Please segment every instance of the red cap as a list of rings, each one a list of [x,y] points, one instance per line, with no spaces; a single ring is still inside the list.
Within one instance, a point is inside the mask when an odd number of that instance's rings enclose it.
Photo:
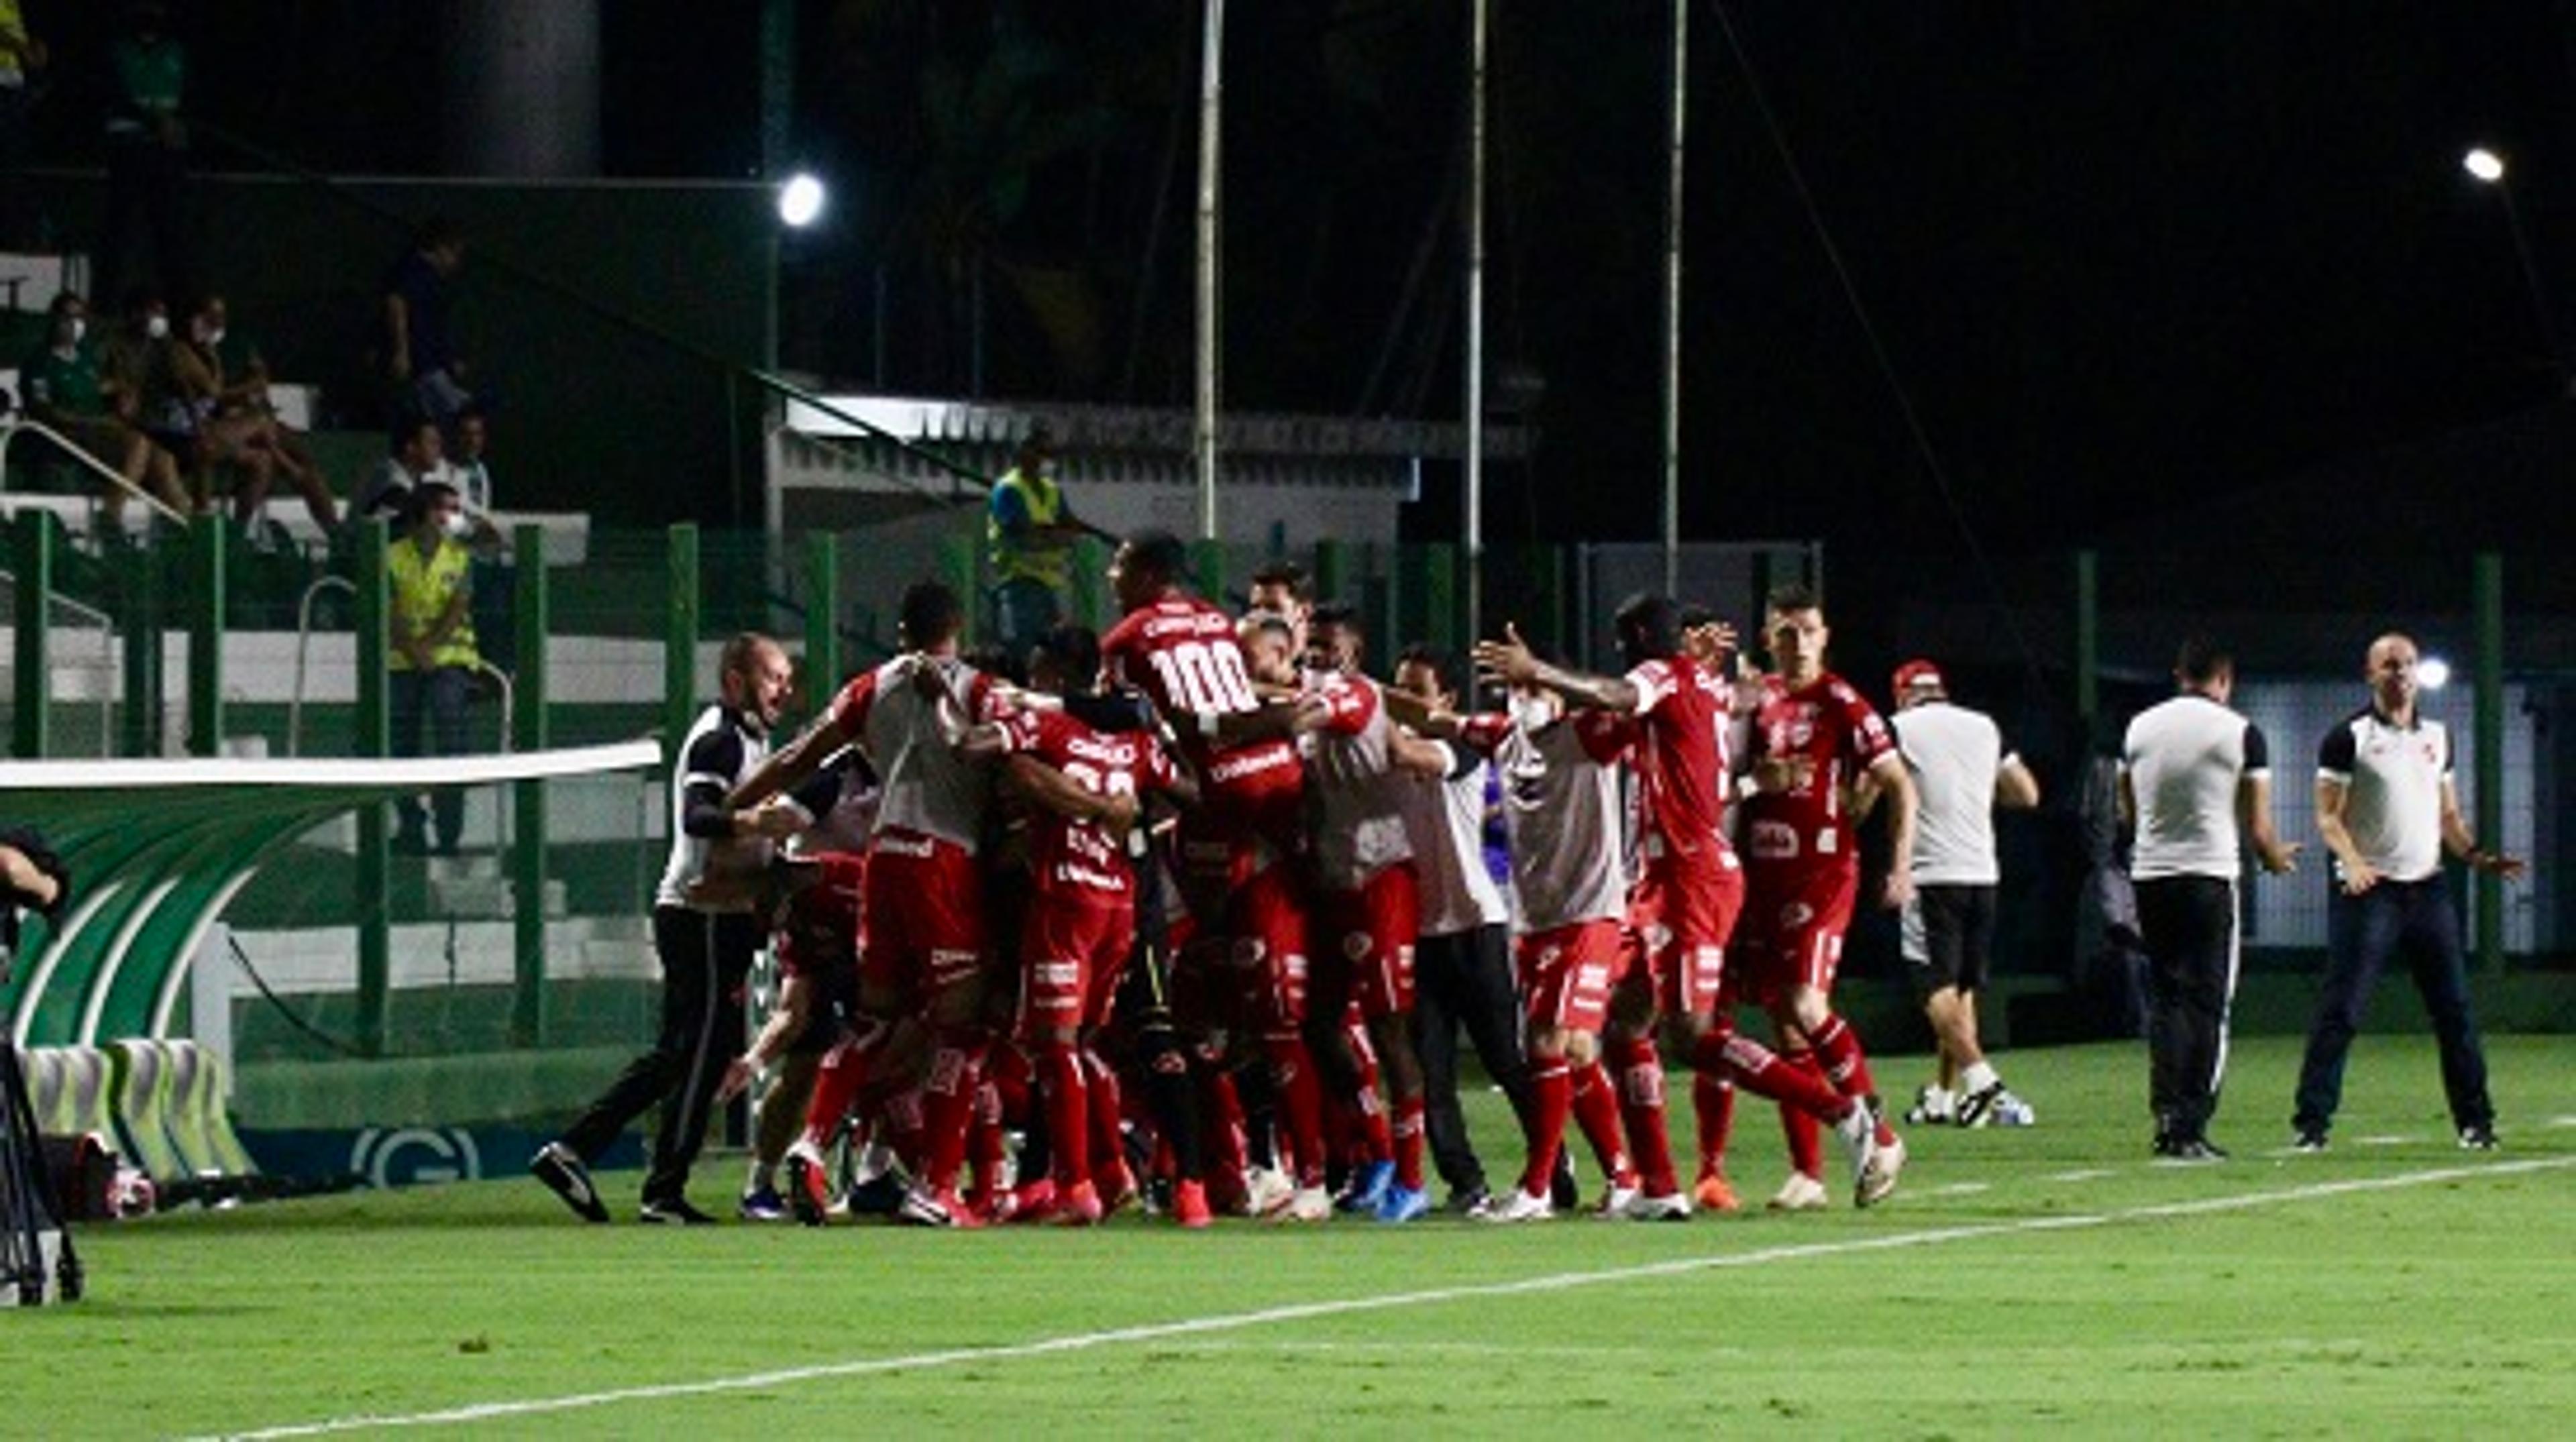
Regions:
[[[1931,661],[1917,658],[1900,665],[1893,674],[1892,690],[1900,699],[1911,689],[1946,691],[1946,685],[1938,669]]]

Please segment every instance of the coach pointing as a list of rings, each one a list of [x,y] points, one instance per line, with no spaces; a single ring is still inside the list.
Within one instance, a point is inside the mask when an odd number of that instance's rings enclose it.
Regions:
[[[2263,869],[2276,875],[2293,871],[2299,846],[2278,840],[2271,819],[2268,752],[2262,730],[2227,705],[2235,680],[2232,656],[2204,637],[2184,642],[2174,671],[2180,694],[2139,714],[2127,729],[2119,773],[2120,810],[2136,829],[2132,868],[2144,944],[2149,956],[2149,1042],[2156,1155],[2194,1162],[2225,1158],[2205,1135],[2224,1075],[2229,1009],[2237,976],[2240,848],[2248,840]]]

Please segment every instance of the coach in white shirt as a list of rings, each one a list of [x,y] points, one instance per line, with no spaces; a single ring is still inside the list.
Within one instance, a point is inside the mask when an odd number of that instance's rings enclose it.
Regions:
[[[2522,860],[2481,849],[2461,812],[2453,781],[2452,750],[2445,725],[2418,714],[2417,645],[2404,634],[2390,633],[2373,641],[2364,666],[2373,701],[2329,732],[2321,747],[2316,785],[2318,828],[2335,864],[2328,914],[2328,969],[2303,1060],[2293,1119],[2298,1150],[2322,1151],[2340,1096],[2348,1049],[2382,968],[2395,956],[2404,956],[2435,1027],[2444,1087],[2461,1147],[2482,1150],[2496,1147],[2485,1063],[2470,1005],[2459,925],[2442,865],[2445,850],[2472,866],[2512,879],[2524,874]]]
[[[2268,754],[2262,730],[2226,704],[2233,689],[2234,659],[2214,642],[2196,636],[2182,645],[2175,672],[2180,694],[2141,713],[2130,723],[2123,746],[2119,780],[2122,815],[2136,827],[2132,867],[2144,945],[2149,957],[2149,1042],[2156,1155],[2190,1161],[2216,1161],[2226,1156],[2206,1138],[2225,1069],[2228,1019],[2239,959],[2237,886],[2244,842],[2268,873],[2295,871],[2298,846],[2279,841],[2271,819]]]

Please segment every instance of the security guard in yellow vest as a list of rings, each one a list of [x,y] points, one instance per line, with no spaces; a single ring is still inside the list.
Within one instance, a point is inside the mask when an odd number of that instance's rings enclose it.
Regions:
[[[388,549],[390,708],[395,756],[420,757],[423,721],[429,722],[436,755],[461,755],[468,749],[467,709],[479,660],[471,618],[471,553],[462,539],[466,525],[459,493],[442,480],[426,480],[412,490],[406,534]],[[437,854],[454,854],[459,843],[463,817],[463,791],[449,786],[431,792]],[[397,850],[417,853],[432,849],[422,803],[416,795],[398,803]]]
[[[1028,648],[1063,617],[1073,543],[1084,531],[1073,519],[1062,489],[1053,476],[1053,441],[1046,427],[1038,426],[1021,443],[1013,468],[1001,477],[990,494],[987,523],[988,551],[995,583],[992,595],[994,641],[1019,662]]]

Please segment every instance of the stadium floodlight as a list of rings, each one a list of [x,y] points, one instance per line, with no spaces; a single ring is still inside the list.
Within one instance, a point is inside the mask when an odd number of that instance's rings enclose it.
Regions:
[[[803,229],[815,223],[826,205],[827,191],[821,180],[810,173],[800,171],[789,178],[779,189],[777,203],[780,222],[793,229]]]
[[[2483,147],[2470,149],[2462,158],[2462,167],[2471,176],[2482,183],[2495,184],[2501,181],[2506,173],[2503,159],[2494,152]]]
[[[2439,691],[2446,686],[2451,676],[2451,665],[2444,659],[2437,656],[2424,656],[2418,664],[2417,675],[2420,686],[2427,691]]]

